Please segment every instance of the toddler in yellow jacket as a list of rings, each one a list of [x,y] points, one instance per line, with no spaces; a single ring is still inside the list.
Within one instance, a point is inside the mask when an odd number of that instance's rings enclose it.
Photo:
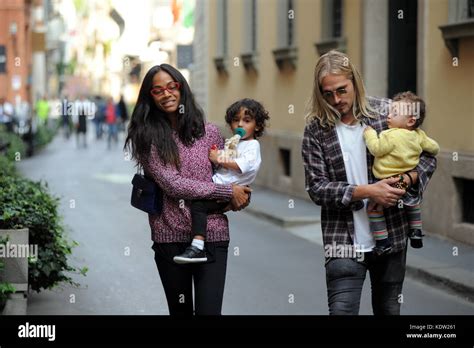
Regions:
[[[381,132],[378,137],[375,130],[369,126],[364,130],[364,138],[368,149],[374,157],[373,173],[376,178],[381,179],[400,175],[400,187],[407,188],[402,182],[403,178],[402,174],[408,173],[408,177],[412,180],[409,172],[415,169],[419,162],[420,154],[425,151],[435,155],[440,151],[437,142],[427,136],[424,131],[418,128],[423,122],[425,115],[425,104],[423,100],[411,92],[405,92],[395,95],[387,121],[389,129]],[[382,207],[370,202],[368,208],[370,227],[375,239],[376,245],[373,251],[379,254],[389,253],[391,248]],[[422,248],[422,225],[420,204],[412,206],[403,205],[406,211],[410,229],[409,235],[412,248]]]

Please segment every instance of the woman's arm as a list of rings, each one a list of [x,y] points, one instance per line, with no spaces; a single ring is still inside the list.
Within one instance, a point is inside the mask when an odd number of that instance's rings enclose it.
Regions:
[[[154,179],[167,195],[180,199],[214,199],[226,201],[230,200],[233,195],[232,185],[226,185],[216,184],[211,181],[199,181],[183,177],[175,167],[172,164],[164,165],[159,157],[155,146],[151,146],[150,156],[148,162],[144,164],[145,171]]]

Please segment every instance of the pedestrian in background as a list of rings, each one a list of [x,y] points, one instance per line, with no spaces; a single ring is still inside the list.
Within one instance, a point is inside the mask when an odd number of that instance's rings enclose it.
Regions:
[[[13,105],[6,100],[5,97],[0,97],[0,124],[3,124],[8,132],[13,132],[14,116],[14,109]]]
[[[71,116],[70,114],[71,110],[67,95],[64,95],[61,102],[61,125],[65,139],[69,139],[71,134]]]
[[[43,95],[42,97],[38,99],[35,105],[35,108],[36,114],[41,125],[48,126],[49,115],[50,113],[50,108],[49,103],[46,97],[46,96]]]
[[[118,113],[120,117],[120,131],[125,131],[127,128],[129,116],[127,106],[125,102],[123,94],[122,96],[121,94],[120,99],[118,105]]]
[[[98,140],[102,138],[105,120],[105,113],[106,103],[104,99],[100,96],[96,95],[94,99],[95,99],[95,110],[94,121],[96,133],[96,139]]]
[[[107,98],[107,103],[105,107],[105,120],[107,127],[108,131],[107,144],[107,148],[110,150],[112,141],[116,144],[118,143],[118,117],[117,113],[118,109],[114,102],[112,97]]]
[[[85,96],[81,96],[83,97],[75,102],[75,118],[76,138],[76,142],[77,148],[80,148],[80,139],[82,138],[83,142],[82,146],[87,149],[87,127],[86,100]]]

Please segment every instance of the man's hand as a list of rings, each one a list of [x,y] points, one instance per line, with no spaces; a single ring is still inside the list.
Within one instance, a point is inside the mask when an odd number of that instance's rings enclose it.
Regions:
[[[364,133],[368,132],[370,130],[374,130],[371,126],[367,126],[364,130]]]
[[[405,190],[395,188],[389,185],[396,183],[400,179],[396,178],[389,178],[381,180],[376,183],[371,185],[371,191],[370,198],[376,203],[381,205],[386,208],[396,205],[399,199],[405,194]]]

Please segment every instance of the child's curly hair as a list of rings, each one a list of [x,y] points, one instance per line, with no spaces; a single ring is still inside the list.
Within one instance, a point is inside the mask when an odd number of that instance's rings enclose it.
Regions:
[[[253,118],[256,122],[256,129],[254,133],[254,137],[258,138],[262,136],[265,130],[266,125],[266,121],[270,119],[268,111],[264,108],[262,104],[257,101],[249,98],[245,98],[233,103],[226,111],[225,120],[230,126],[234,117],[234,116],[240,112],[241,108],[245,108],[246,109],[245,113]]]

